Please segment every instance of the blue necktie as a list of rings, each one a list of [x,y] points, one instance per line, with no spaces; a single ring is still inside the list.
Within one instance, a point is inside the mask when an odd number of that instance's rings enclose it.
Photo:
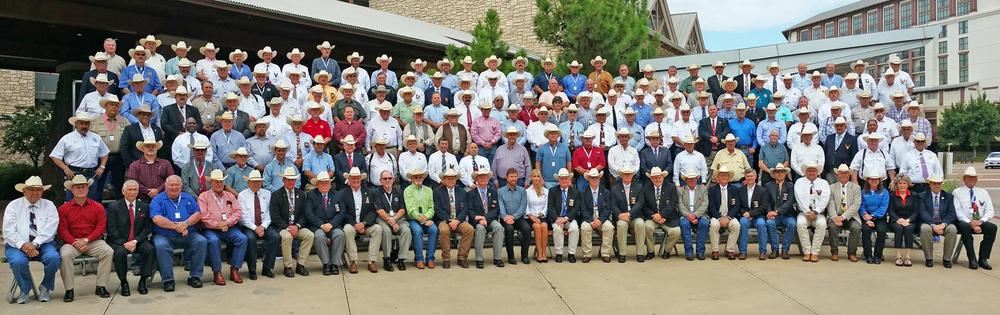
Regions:
[[[567,216],[567,190],[564,189],[562,192],[562,208],[560,216],[564,217]]]

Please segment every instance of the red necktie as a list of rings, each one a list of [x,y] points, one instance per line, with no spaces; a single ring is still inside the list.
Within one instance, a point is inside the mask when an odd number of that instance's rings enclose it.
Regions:
[[[714,119],[712,119],[712,135],[713,137],[716,136],[716,120]]]
[[[199,193],[207,191],[206,190],[206,182],[204,174],[204,164],[200,164],[202,165],[197,166],[199,177],[199,184],[200,186]]]
[[[259,197],[257,192],[254,192],[254,222],[256,226],[260,226],[262,223],[261,205]]]
[[[354,154],[347,154],[348,167],[351,168],[353,168],[353,160],[352,155]]]
[[[466,106],[467,108],[467,123],[468,123],[467,127],[471,127],[472,125],[472,117],[471,108],[471,104]]]
[[[128,206],[130,221],[130,225],[128,241],[130,241],[134,240],[134,232],[135,220],[134,209],[133,204],[129,204]]]

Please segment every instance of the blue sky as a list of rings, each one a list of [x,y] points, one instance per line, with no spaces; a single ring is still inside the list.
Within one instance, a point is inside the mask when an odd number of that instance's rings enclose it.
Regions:
[[[712,51],[718,51],[781,43],[787,42],[780,31],[816,14],[856,1],[857,0],[786,0],[782,1],[770,0],[669,0],[668,5],[672,14],[687,12],[697,12],[702,30],[706,48]]]

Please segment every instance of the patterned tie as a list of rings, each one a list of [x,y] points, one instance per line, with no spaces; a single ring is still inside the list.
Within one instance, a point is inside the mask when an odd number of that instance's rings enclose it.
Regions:
[[[859,86],[859,88],[863,90],[864,88],[864,80],[859,78],[858,82]]]
[[[35,236],[31,234],[37,234],[37,226],[35,220],[36,219],[35,214],[35,210],[37,209],[37,205],[30,205],[29,208],[29,242],[33,241],[35,238]]]
[[[257,227],[258,226],[262,224],[261,202],[260,201],[258,192],[254,192],[254,223]]]
[[[470,127],[472,126],[472,121],[471,104],[467,105],[466,104],[467,114],[466,112],[467,120],[467,126]]]
[[[450,210],[450,217],[452,220],[456,219],[456,207],[454,191],[451,189],[449,189]]]
[[[923,180],[928,178],[928,169],[925,161],[924,156],[921,151],[920,156],[920,161],[922,176]]]
[[[720,208],[719,207],[721,216],[727,216],[728,214],[728,197],[727,188],[723,186],[720,186],[720,195],[721,199]]]
[[[777,78],[776,76],[772,78],[772,92],[776,92],[777,90],[776,86],[777,82]]]
[[[346,153],[347,160],[348,164],[348,168],[353,168],[353,154],[349,153]]]
[[[932,196],[933,202],[933,220],[936,222],[941,222],[940,217],[940,197],[936,194]]]
[[[600,146],[605,146],[605,128],[604,124],[601,124],[600,127]]]
[[[134,204],[130,203],[129,202],[128,207],[130,222],[128,241],[130,241],[134,240],[135,215],[134,210]]]
[[[660,199],[661,195],[660,196],[661,188],[662,187],[657,187],[654,194],[655,196],[655,201],[656,203],[654,207],[659,207],[660,203]]]
[[[563,217],[567,216],[568,212],[567,211],[567,190],[563,188],[562,193],[562,207],[561,211],[560,216]]]

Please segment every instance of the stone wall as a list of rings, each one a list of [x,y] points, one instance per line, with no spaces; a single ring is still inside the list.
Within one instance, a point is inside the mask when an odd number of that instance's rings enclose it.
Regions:
[[[0,69],[0,113],[11,113],[16,111],[18,107],[25,107],[34,106],[35,100],[35,72],[25,71]]]
[[[514,47],[523,48],[530,53],[541,56],[554,56],[558,51],[556,47],[541,42],[536,39],[531,22],[537,10],[534,0],[480,0],[476,1],[444,0],[430,2],[418,0],[369,0],[369,6],[374,9],[385,11],[417,19],[467,32],[471,32],[476,23],[484,17],[486,10],[491,8],[497,10],[501,19],[502,38]]]

